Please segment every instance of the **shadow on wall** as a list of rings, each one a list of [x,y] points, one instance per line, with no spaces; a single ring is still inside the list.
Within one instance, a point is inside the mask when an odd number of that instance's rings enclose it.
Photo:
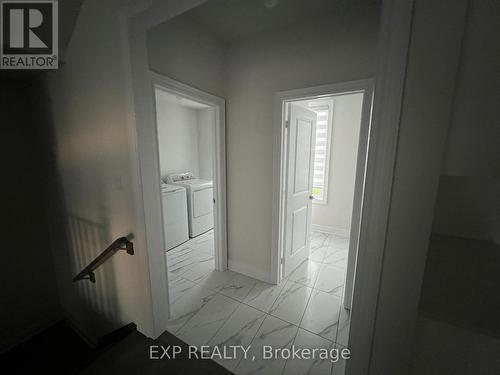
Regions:
[[[40,98],[44,98],[43,108],[45,112],[43,118],[43,142],[48,161],[45,165],[44,174],[46,178],[46,189],[48,220],[50,227],[50,240],[63,318],[69,322],[80,334],[87,338],[91,344],[95,344],[96,338],[118,327],[115,317],[118,309],[116,289],[115,271],[110,261],[95,271],[96,283],[92,283],[88,280],[73,282],[72,278],[86,266],[110,244],[114,239],[110,238],[109,225],[105,219],[93,220],[74,213],[69,213],[65,203],[65,193],[61,175],[57,152],[55,122],[46,82],[43,83],[40,94]]]
[[[500,309],[500,295],[497,290],[500,283],[500,245],[486,241],[441,235],[433,233],[430,240],[420,302],[420,312],[430,318],[448,323],[500,339],[500,321],[497,316]]]
[[[47,193],[50,191],[47,172],[51,168],[45,133],[49,121],[44,105],[39,76],[32,71],[11,72],[1,71],[0,76],[0,106],[2,137],[2,145],[0,149],[0,158],[2,162],[2,240],[0,270],[0,353],[44,329],[59,319],[61,315],[50,243]]]
[[[434,214],[433,232],[456,237],[473,238],[492,242],[500,245],[500,177],[494,176],[441,176]]]
[[[105,223],[99,223],[73,215],[67,215],[67,229],[71,257],[71,268],[75,276],[78,273],[100,254],[112,241],[110,238],[108,227]],[[78,297],[90,308],[111,320],[116,314],[118,305],[115,293],[106,293],[107,290],[114,289],[115,277],[115,273],[114,269],[103,264],[94,272],[96,276],[96,284],[86,280],[76,282]]]

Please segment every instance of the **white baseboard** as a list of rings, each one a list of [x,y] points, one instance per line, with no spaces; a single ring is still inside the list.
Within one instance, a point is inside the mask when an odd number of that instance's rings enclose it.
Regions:
[[[269,272],[265,272],[260,269],[255,268],[234,260],[228,259],[228,269],[233,271],[253,278],[264,282],[269,283],[270,276]]]
[[[311,229],[314,231],[330,234],[343,237],[349,237],[350,233],[351,232],[347,229],[341,228],[336,228],[331,226],[327,226],[315,224],[311,224]]]

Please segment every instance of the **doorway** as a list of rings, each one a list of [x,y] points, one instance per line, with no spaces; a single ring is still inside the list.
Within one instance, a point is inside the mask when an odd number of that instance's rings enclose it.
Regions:
[[[275,100],[275,187],[273,241],[273,268],[276,282],[286,279],[299,280],[312,288],[323,303],[331,302],[332,308],[338,309],[338,343],[347,345],[349,319],[352,301],[361,215],[371,111],[373,84],[372,80],[362,80],[277,93]]]
[[[169,282],[173,281],[179,273],[188,272],[195,280],[205,277],[214,271],[223,271],[227,269],[226,213],[225,164],[224,140],[225,140],[224,100],[151,71],[151,79],[155,100],[156,126],[156,141],[158,145],[158,162],[161,181],[161,198],[164,245],[164,249],[167,260]]]

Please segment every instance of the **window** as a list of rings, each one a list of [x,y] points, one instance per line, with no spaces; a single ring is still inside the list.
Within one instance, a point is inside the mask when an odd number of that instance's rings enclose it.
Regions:
[[[316,134],[315,147],[314,171],[313,182],[313,189],[312,194],[315,199],[314,203],[327,204],[328,179],[330,152],[330,145],[332,129],[333,100],[310,101],[308,105],[310,109],[317,113],[317,118]]]

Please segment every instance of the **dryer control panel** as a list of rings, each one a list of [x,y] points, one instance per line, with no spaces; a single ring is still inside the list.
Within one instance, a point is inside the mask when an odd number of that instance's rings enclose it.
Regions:
[[[165,182],[166,183],[178,182],[181,181],[194,179],[194,177],[193,173],[189,172],[187,172],[183,173],[171,174],[166,177]]]

